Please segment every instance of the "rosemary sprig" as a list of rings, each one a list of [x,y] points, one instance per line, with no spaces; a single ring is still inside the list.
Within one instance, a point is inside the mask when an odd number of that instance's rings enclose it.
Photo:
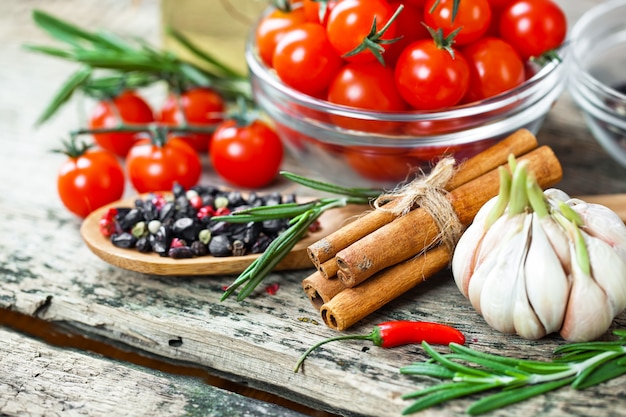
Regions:
[[[281,218],[290,218],[289,228],[279,235],[268,247],[261,256],[254,260],[226,289],[221,298],[222,301],[228,298],[241,287],[240,291],[237,295],[237,300],[241,301],[247,297],[280,262],[306,234],[313,223],[325,212],[332,209],[346,206],[350,204],[367,204],[374,198],[381,194],[383,190],[362,188],[348,188],[307,178],[293,173],[282,171],[281,175],[294,182],[319,191],[327,192],[341,195],[341,197],[325,197],[302,203],[289,203],[251,208],[234,212],[225,216],[214,216],[213,220],[237,223],[257,222]]]
[[[412,364],[401,368],[400,373],[410,375],[418,375],[436,377],[450,381],[403,395],[404,399],[418,399],[403,411],[405,415],[417,412],[452,399],[464,397],[481,392],[498,390],[499,392],[488,395],[470,405],[466,412],[471,415],[478,415],[522,401],[568,385],[575,389],[584,389],[601,383],[616,377],[626,374],[626,331],[615,330],[618,340],[583,342],[566,344],[556,349],[554,354],[561,355],[550,362],[511,358],[482,352],[455,343],[448,345],[452,353],[440,354],[425,342],[421,345],[432,358],[425,362]]]
[[[247,76],[239,73],[220,61],[209,53],[202,50],[181,34],[170,28],[166,33],[201,60],[201,66],[181,59],[171,52],[157,50],[141,39],[128,40],[106,31],[89,31],[53,16],[40,10],[33,10],[33,21],[52,38],[61,43],[61,46],[37,45],[27,44],[23,46],[29,50],[80,64],[81,68],[61,87],[37,121],[38,126],[47,121],[78,89],[95,98],[113,97],[123,90],[141,87],[164,81],[174,90],[179,90],[187,86],[200,86],[211,87],[218,91],[228,100],[234,100],[240,96],[252,103],[251,87]],[[107,74],[97,78],[96,70]]]

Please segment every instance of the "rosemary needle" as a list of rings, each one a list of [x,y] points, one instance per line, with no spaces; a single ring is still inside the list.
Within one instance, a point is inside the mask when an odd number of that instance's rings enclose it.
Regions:
[[[450,400],[488,391],[499,391],[488,395],[475,402],[466,410],[468,414],[475,415],[486,413],[569,385],[574,389],[584,389],[626,374],[626,331],[616,330],[613,334],[619,338],[617,340],[584,342],[566,344],[556,349],[554,354],[561,355],[548,362],[519,359],[481,352],[465,346],[450,344],[451,353],[443,354],[437,352],[426,343],[421,344],[432,359],[422,363],[416,363],[399,368],[401,374],[437,377],[448,381],[404,395],[404,399],[416,399],[416,401],[405,409],[403,414],[410,414]]]
[[[346,206],[350,204],[368,204],[372,198],[379,196],[383,190],[360,188],[348,188],[311,179],[288,172],[282,170],[281,175],[294,182],[319,191],[338,194],[342,196],[321,198],[303,203],[287,203],[269,206],[254,207],[244,210],[237,211],[225,216],[217,216],[212,219],[220,221],[238,223],[256,222],[280,218],[290,218],[290,227],[273,240],[263,254],[252,262],[226,289],[220,300],[222,301],[228,298],[241,287],[236,300],[241,301],[251,294],[254,290],[271,272],[302,238],[308,231],[311,225],[325,212],[332,209]]]

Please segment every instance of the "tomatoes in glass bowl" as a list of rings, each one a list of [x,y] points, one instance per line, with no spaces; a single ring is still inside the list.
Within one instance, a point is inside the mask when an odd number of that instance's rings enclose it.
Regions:
[[[417,171],[427,171],[444,155],[454,155],[459,161],[471,157],[521,128],[537,133],[545,117],[564,88],[567,46],[561,46],[555,51],[559,58],[548,59],[540,64],[519,58],[503,61],[491,60],[490,47],[495,51],[509,50],[503,46],[501,37],[491,32],[495,22],[477,22],[479,35],[465,34],[479,37],[457,46],[442,28],[434,28],[421,34],[413,34],[413,40],[403,45],[401,52],[393,48],[393,58],[377,71],[354,70],[355,65],[366,65],[348,58],[357,50],[348,53],[337,51],[344,61],[325,91],[313,94],[285,82],[276,71],[259,57],[255,36],[250,37],[245,51],[255,101],[273,122],[286,148],[306,173],[313,173],[321,179],[349,186],[393,187]],[[415,89],[415,83],[428,72],[451,68],[449,60],[440,59],[441,52],[461,56],[466,62],[457,69],[457,73],[423,78],[432,84]],[[364,41],[370,47],[379,50],[384,61],[387,37],[370,35]],[[415,2],[389,1],[392,7],[408,5],[398,13],[421,8]],[[335,7],[328,13],[328,22],[333,22],[333,14],[342,9]],[[376,21],[376,31],[384,30],[387,22]],[[484,2],[476,2],[475,10],[484,7]],[[366,64],[383,66],[377,59]],[[419,59],[425,50],[430,55],[425,59]],[[392,27],[397,38],[400,26]],[[329,32],[333,26],[319,24]],[[398,94],[405,103],[396,103]],[[421,7],[425,8],[433,2],[426,1]],[[488,65],[487,72],[478,67]],[[499,14],[493,13],[490,18],[496,19]],[[355,4],[366,0],[350,0]],[[448,97],[439,96],[445,91]]]

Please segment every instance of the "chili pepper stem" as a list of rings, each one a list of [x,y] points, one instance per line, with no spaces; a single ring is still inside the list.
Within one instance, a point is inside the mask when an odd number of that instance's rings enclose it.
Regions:
[[[373,331],[369,334],[365,335],[347,335],[337,336],[323,340],[315,344],[305,351],[299,359],[296,364],[294,368],[294,373],[297,373],[302,364],[309,354],[321,346],[331,342],[342,340],[374,340],[375,335],[375,331]]]

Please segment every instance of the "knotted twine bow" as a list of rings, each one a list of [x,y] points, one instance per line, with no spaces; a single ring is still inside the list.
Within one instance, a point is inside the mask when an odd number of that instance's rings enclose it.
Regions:
[[[446,197],[448,193],[444,188],[454,175],[456,171],[455,166],[456,160],[450,156],[440,160],[427,177],[424,173],[408,183],[403,185],[388,193],[381,194],[373,203],[376,209],[388,211],[397,217],[405,215],[416,207],[422,207],[433,219],[438,227],[439,233],[430,246],[424,248],[424,252],[439,242],[444,245],[453,253],[454,248],[465,228],[460,221],[451,203]]]

